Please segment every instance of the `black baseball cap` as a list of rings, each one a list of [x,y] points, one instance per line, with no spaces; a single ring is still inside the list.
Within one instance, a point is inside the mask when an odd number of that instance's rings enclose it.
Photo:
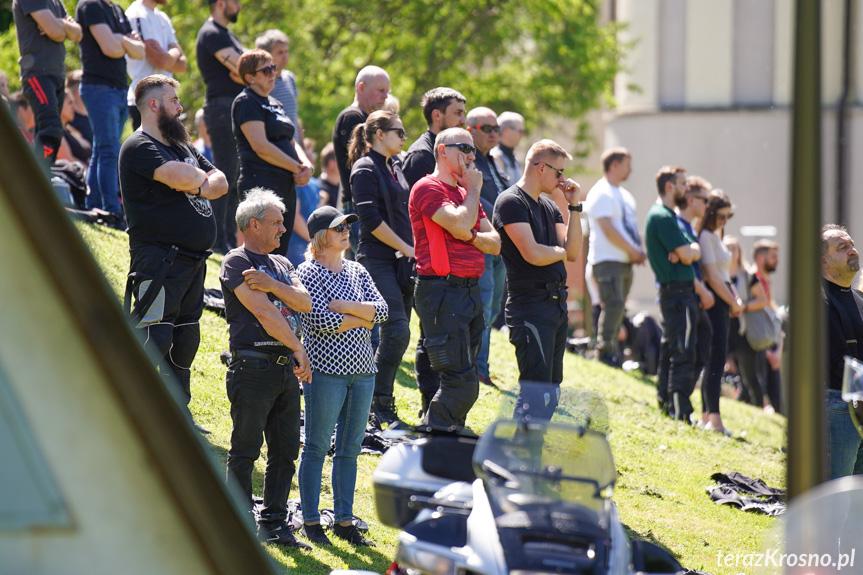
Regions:
[[[353,223],[359,220],[357,214],[344,214],[332,206],[324,206],[315,210],[309,217],[307,221],[308,231],[310,237],[315,235],[318,231],[326,229],[332,228],[342,223]]]

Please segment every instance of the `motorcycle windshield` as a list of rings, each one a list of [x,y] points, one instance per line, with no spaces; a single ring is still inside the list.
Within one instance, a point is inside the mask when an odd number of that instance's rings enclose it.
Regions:
[[[524,507],[562,502],[583,505],[595,511],[602,510],[616,480],[616,472],[608,441],[602,433],[576,425],[543,421],[530,422],[511,420],[501,420],[493,424],[481,437],[474,452],[473,463],[477,475],[485,479],[489,495],[499,510],[507,513]]]

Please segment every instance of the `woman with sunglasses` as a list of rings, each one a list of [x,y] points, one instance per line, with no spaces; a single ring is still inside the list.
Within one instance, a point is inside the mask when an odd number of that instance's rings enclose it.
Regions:
[[[698,224],[697,229],[702,256],[700,260],[706,285],[714,294],[715,304],[707,312],[712,328],[711,356],[702,383],[702,421],[705,429],[731,435],[722,423],[719,404],[722,377],[727,356],[730,317],[739,317],[742,312],[742,301],[731,282],[730,271],[733,256],[722,240],[726,223],[732,216],[732,205],[726,194],[721,190],[715,190],[710,193],[705,213]]]
[[[328,205],[315,210],[307,220],[310,241],[305,260],[296,272],[312,298],[312,311],[302,315],[303,342],[313,371],[311,384],[304,386],[306,436],[299,468],[298,479],[304,522],[302,533],[310,542],[326,545],[331,544],[320,523],[319,503],[323,462],[330,448],[332,435],[335,428],[335,451],[331,476],[334,510],[333,534],[355,545],[374,546],[353,524],[353,500],[356,482],[357,462],[365,432],[374,386],[375,367],[370,335],[373,325],[387,320],[387,306],[366,269],[360,264],[343,258],[343,252],[350,247],[349,226],[358,219],[355,214],[345,215]]]
[[[372,410],[379,422],[393,428],[400,424],[394,402],[393,391],[395,376],[410,339],[410,319],[413,302],[413,282],[412,271],[414,259],[413,236],[408,210],[410,190],[403,174],[398,156],[406,140],[402,122],[396,114],[388,111],[376,111],[354,129],[348,152],[352,167],[350,180],[356,212],[360,220],[359,241],[356,260],[365,266],[387,303],[389,310],[389,319],[380,326],[380,339],[375,358],[377,369]]]
[[[246,87],[235,99],[232,108],[233,131],[236,138],[240,169],[237,188],[241,198],[248,190],[258,187],[273,190],[282,200],[287,208],[284,214],[286,232],[280,237],[280,247],[273,252],[286,256],[296,211],[296,186],[306,185],[311,175],[312,166],[301,150],[297,150],[294,145],[295,127],[279,102],[269,95],[274,88],[276,67],[270,54],[263,50],[251,50],[240,57],[237,64],[238,72]]]

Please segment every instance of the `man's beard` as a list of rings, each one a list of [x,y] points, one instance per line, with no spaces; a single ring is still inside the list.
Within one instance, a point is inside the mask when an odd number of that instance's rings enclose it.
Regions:
[[[239,11],[229,14],[225,11],[225,17],[232,23],[236,23],[238,20],[238,15]]]
[[[777,265],[773,263],[766,263],[765,265],[765,269],[768,273],[772,273],[776,271]]]
[[[164,109],[160,109],[158,116],[158,128],[162,136],[172,145],[183,145],[189,143],[189,134],[187,129],[179,119],[179,116],[171,117]]]

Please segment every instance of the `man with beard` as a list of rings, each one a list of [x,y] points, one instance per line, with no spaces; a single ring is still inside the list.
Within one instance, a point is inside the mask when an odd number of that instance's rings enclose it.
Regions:
[[[145,58],[136,60],[127,56],[127,68],[131,81],[127,97],[129,113],[133,123],[133,130],[137,130],[141,122],[140,115],[135,104],[134,95],[137,84],[141,79],[150,75],[160,73],[169,77],[186,72],[186,57],[178,42],[171,20],[158,6],[165,6],[168,0],[135,0],[126,11],[126,16],[133,30],[137,31],[144,43]]]
[[[228,189],[226,178],[189,143],[188,133],[179,118],[183,109],[176,92],[179,82],[160,74],[141,79],[135,91],[135,100],[142,119],[141,128],[130,136],[122,146],[119,162],[121,192],[129,228],[131,261],[126,293],[127,306],[134,292],[136,302],[132,310],[132,320],[136,327],[145,331],[144,339],[156,346],[160,360],[158,369],[164,375],[172,374],[180,385],[187,404],[190,399],[190,368],[200,341],[199,319],[202,314],[205,262],[216,239],[216,222],[210,201],[224,195]]]
[[[436,164],[434,151],[436,135],[447,128],[464,128],[466,124],[466,98],[460,93],[450,88],[444,87],[438,87],[427,92],[422,96],[421,103],[428,130],[410,146],[403,167],[403,172],[408,184],[412,188],[417,181],[434,171]]]
[[[829,372],[826,388],[828,447],[827,453],[828,479],[855,474],[863,474],[863,441],[857,431],[850,415],[848,403],[842,400],[841,393],[845,355],[863,361],[863,295],[851,287],[854,277],[860,269],[859,255],[852,239],[844,227],[829,223],[822,228],[822,266],[823,292],[828,330],[828,355],[827,360]]]
[[[688,190],[685,170],[679,167],[664,166],[656,176],[659,199],[649,210],[645,230],[645,243],[648,259],[660,286],[659,296],[663,335],[660,353],[660,371],[658,379],[657,394],[660,409],[676,419],[689,423],[692,407],[689,399],[694,363],[692,342],[695,335],[694,327],[698,312],[698,303],[694,288],[695,273],[691,264],[700,259],[700,246],[685,236],[678,223],[674,210],[675,205],[684,198]]]
[[[231,23],[236,23],[241,6],[239,0],[209,0],[211,16],[200,29],[196,41],[196,58],[206,88],[204,108],[204,119],[211,137],[214,163],[226,175],[229,186],[229,193],[212,203],[216,218],[217,232],[215,251],[225,253],[235,244],[234,233],[236,226],[234,215],[239,200],[236,187],[239,173],[239,160],[232,125],[232,103],[244,87],[237,69],[239,57],[245,51],[237,38],[228,28]]]

